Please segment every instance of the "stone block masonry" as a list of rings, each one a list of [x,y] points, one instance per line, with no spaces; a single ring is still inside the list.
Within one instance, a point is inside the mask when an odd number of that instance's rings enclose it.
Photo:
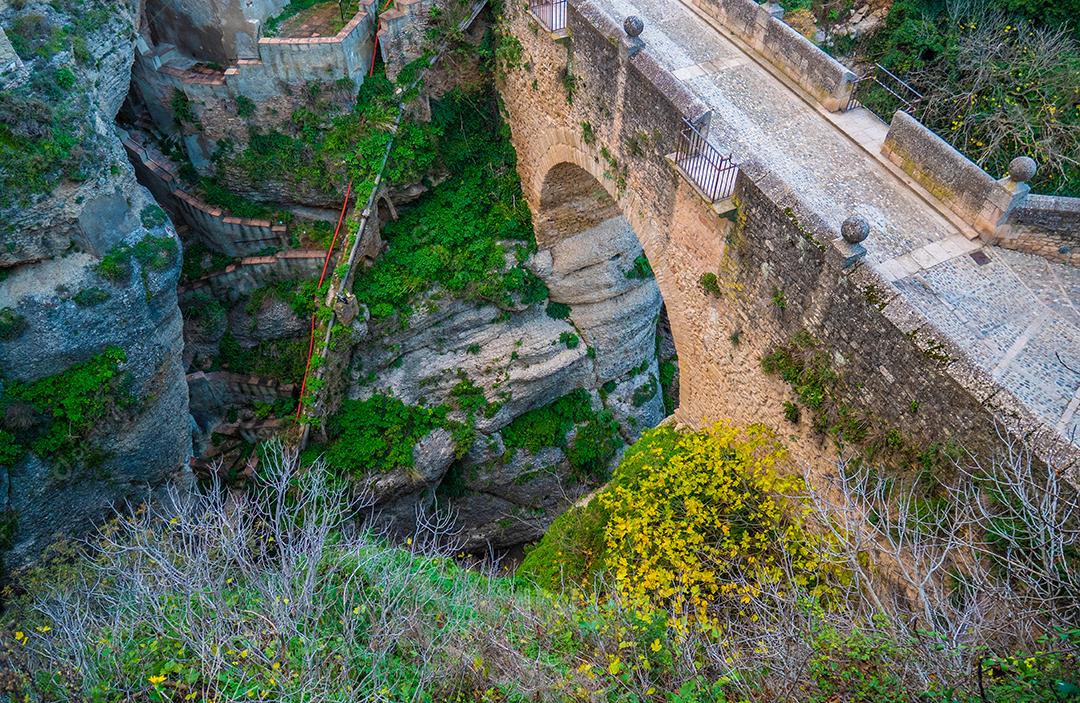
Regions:
[[[182,305],[188,303],[200,292],[205,292],[220,300],[235,302],[259,288],[274,282],[296,279],[307,280],[318,279],[326,258],[326,250],[291,250],[268,256],[247,257],[235,264],[231,264],[224,269],[185,285],[179,289],[179,300]]]
[[[363,83],[371,66],[375,28],[375,1],[362,2],[356,15],[333,37],[263,37],[254,44],[254,56],[238,59],[222,69],[198,62],[210,60],[205,56],[183,54],[170,45],[156,45],[145,34],[137,44],[136,63],[132,76],[133,84],[159,130],[171,134],[178,132],[172,102],[177,91],[184,95],[199,129],[186,129],[185,142],[196,169],[206,170],[220,140],[245,141],[249,127],[276,128],[288,120],[295,109],[306,104],[306,85],[313,83],[332,83],[345,79],[357,88]],[[254,106],[253,114],[241,117],[237,100],[249,100]]]
[[[231,256],[251,255],[270,248],[286,248],[289,244],[287,226],[266,220],[233,217],[219,208],[213,207],[180,187],[175,165],[151,146],[138,133],[130,133],[123,138],[124,147],[140,181],[149,188],[158,202],[170,212],[174,219],[186,223],[199,240],[213,250]]]
[[[622,28],[593,0],[575,0],[567,11],[567,39],[553,41],[524,7],[507,6],[508,22],[524,49],[521,66],[500,83],[526,199],[533,212],[538,243],[546,248],[588,224],[588,214],[574,205],[596,201],[583,196],[568,201],[567,193],[606,192],[633,228],[651,264],[667,308],[680,366],[679,419],[693,427],[724,418],[741,425],[762,422],[789,436],[794,458],[827,471],[836,450],[804,420],[793,426],[784,417],[784,404],[796,398],[785,381],[762,370],[762,358],[800,336],[814,340],[843,381],[841,401],[865,419],[868,433],[879,438],[894,430],[908,447],[926,448],[952,442],[984,456],[1001,449],[1000,427],[1015,435],[1031,433],[1041,455],[1076,462],[1079,449],[983,366],[973,362],[969,351],[930,321],[917,300],[908,298],[874,266],[855,258],[839,232],[841,218],[826,217],[788,181],[790,161],[744,158],[736,185],[736,212],[720,215],[664,158],[673,151],[684,118],[708,125],[709,109],[658,61],[645,34],[646,48],[632,57]],[[710,126],[727,136],[741,134],[725,128],[726,115],[715,113]],[[718,296],[706,292],[699,281],[709,272],[717,277]],[[866,247],[873,256],[877,222]]]
[[[1061,262],[1075,266],[1080,265],[1080,198],[1038,195],[1029,195],[1010,215],[1005,225],[999,228],[996,244],[1003,247],[1040,256],[1049,260]]]

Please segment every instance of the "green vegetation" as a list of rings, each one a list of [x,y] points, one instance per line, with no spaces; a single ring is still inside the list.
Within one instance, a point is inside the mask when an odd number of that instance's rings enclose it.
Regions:
[[[568,349],[574,349],[578,347],[580,343],[580,339],[578,335],[573,333],[564,331],[559,334],[558,342],[564,345]]]
[[[105,27],[118,34],[131,29],[112,25],[120,16],[114,3],[103,0],[56,0],[50,3],[52,9],[69,19],[64,25],[44,14],[25,12],[15,17],[5,31],[16,52],[30,68],[30,79],[24,86],[0,92],[0,210],[15,205],[26,205],[36,195],[49,192],[63,180],[84,181],[101,160],[93,119],[96,110],[87,91],[77,89],[83,67],[89,66],[93,58],[87,47],[87,37]],[[56,65],[55,57],[69,49],[75,64]]]
[[[190,282],[198,279],[212,272],[220,271],[230,264],[234,262],[234,258],[211,250],[199,241],[194,241],[186,244],[182,263],[181,282]]]
[[[618,424],[609,411],[593,411],[591,395],[584,389],[577,389],[547,405],[533,410],[517,417],[501,431],[504,444],[508,450],[524,449],[535,453],[547,447],[560,447],[565,451],[573,471],[573,477],[578,480],[602,481],[606,478],[608,463],[623,443],[618,431]],[[567,436],[576,425],[578,429],[573,440],[568,442]]]
[[[706,272],[699,278],[699,284],[705,293],[718,298],[722,297],[723,293],[719,283],[719,280],[716,274],[712,272]]]
[[[280,213],[265,205],[237,195],[213,178],[205,177],[199,179],[198,186],[198,193],[207,204],[221,208],[232,216],[251,219],[266,219],[275,220],[279,219]]]
[[[8,458],[21,456],[22,451],[29,450],[41,457],[73,463],[80,458],[89,458],[93,453],[85,444],[87,439],[109,416],[133,402],[126,387],[127,377],[120,367],[127,360],[124,351],[116,347],[109,347],[100,353],[57,374],[29,382],[10,381],[5,384],[0,404],[5,423],[10,425],[0,437],[1,453]]]
[[[133,244],[118,245],[105,255],[97,265],[97,272],[105,278],[115,282],[126,279],[130,272],[130,264],[133,259],[137,261],[146,269],[164,271],[171,267],[179,253],[176,239],[167,235],[160,236],[148,235]]]
[[[92,287],[78,292],[72,299],[79,307],[92,307],[106,301],[110,296],[108,292],[100,288]]]
[[[656,396],[659,386],[656,378],[650,374],[645,383],[635,389],[632,396],[632,403],[634,407],[640,407]]]
[[[332,439],[326,450],[326,461],[331,468],[348,476],[361,477],[370,473],[385,472],[400,468],[413,467],[413,446],[432,430],[448,427],[447,407],[428,408],[408,405],[389,395],[376,394],[365,400],[346,400],[328,424],[328,432]]]
[[[1030,184],[1036,192],[1080,196],[1080,101],[1077,87],[1080,82],[1080,3],[1036,0],[1010,0],[994,3],[949,3],[942,0],[894,0],[885,23],[858,52],[894,72],[926,97],[916,116],[995,177],[1006,175],[1008,162],[1016,156],[1031,156],[1039,165],[1039,172]],[[867,93],[864,103],[888,119],[899,104],[883,90]]]
[[[646,256],[642,254],[635,258],[633,266],[625,272],[626,277],[632,279],[646,279],[653,278],[654,274]]]
[[[255,114],[256,106],[253,100],[243,95],[237,95],[235,100],[236,106],[236,114],[242,118],[249,118]]]
[[[301,468],[276,444],[265,446],[249,493],[224,502],[216,493],[194,495],[191,501],[148,506],[105,526],[106,539],[92,539],[21,575],[3,635],[7,690],[18,700],[216,700],[408,701],[412,703],[530,703],[537,700],[600,703],[747,703],[751,701],[987,703],[1076,703],[1080,698],[1080,627],[1051,624],[1019,637],[1013,623],[1030,612],[1014,587],[965,625],[965,639],[958,641],[924,623],[923,614],[949,628],[990,592],[950,570],[948,591],[908,612],[905,598],[875,606],[856,576],[868,560],[860,547],[845,553],[842,534],[820,533],[821,527],[862,513],[822,513],[802,482],[789,474],[784,451],[766,429],[719,425],[697,433],[658,428],[628,451],[611,483],[587,504],[558,518],[544,540],[528,553],[517,578],[497,577],[461,567],[433,531],[419,526],[401,549],[355,526],[351,489],[319,461]],[[1021,495],[989,492],[983,508],[998,511]],[[977,550],[954,562],[963,569],[988,557]],[[990,579],[1010,578],[1008,571],[982,572]],[[996,528],[1006,540],[1016,524]],[[361,422],[378,423],[375,408]],[[885,534],[904,525],[888,522]],[[892,519],[879,511],[874,523]]]
[[[27,327],[27,323],[24,316],[17,313],[13,308],[5,307],[0,310],[0,340],[7,341],[11,341],[17,338],[24,332]]]
[[[505,308],[537,302],[547,297],[546,285],[521,264],[533,245],[530,215],[520,190],[513,151],[505,125],[499,124],[493,96],[487,94],[467,95],[455,92],[433,106],[432,130],[435,135],[439,162],[452,175],[394,221],[387,224],[382,234],[390,247],[371,267],[357,275],[354,291],[360,301],[368,305],[373,318],[380,319],[399,314],[406,319],[418,297],[438,285],[456,297],[489,302]],[[513,244],[519,265],[506,269],[507,241]]]
[[[674,394],[674,387],[675,377],[677,373],[677,360],[672,359],[661,362],[659,366],[660,383],[662,388],[665,411],[665,415],[669,416],[674,412],[676,401]]]
[[[304,105],[294,110],[287,125],[267,132],[250,129],[247,145],[240,149],[229,141],[220,143],[214,157],[217,169],[213,180],[227,193],[225,173],[239,173],[254,183],[263,182],[268,173],[295,192],[338,196],[344,192],[344,180],[353,179],[353,191],[362,202],[371,190],[375,176],[391,138],[391,129],[398,111],[396,86],[380,71],[365,80],[357,93],[355,83],[348,79],[326,82],[310,82],[303,89]],[[399,129],[385,176],[392,183],[412,183],[427,172],[435,157],[431,142],[434,135],[429,126],[405,121]],[[354,95],[356,100],[352,110],[344,109]],[[210,187],[204,179],[203,189]]]
[[[262,341],[250,349],[241,345],[231,331],[227,331],[220,341],[218,355],[215,366],[240,374],[249,374],[286,383],[298,384],[302,382],[307,357],[308,339],[286,339]]]
[[[249,315],[257,314],[268,297],[275,297],[288,304],[296,316],[302,319],[310,317],[314,312],[316,306],[315,302],[320,292],[316,280],[299,280],[294,279],[279,281],[255,290],[248,297],[245,309]]]
[[[535,453],[546,447],[565,446],[567,434],[575,424],[589,421],[594,415],[591,397],[586,389],[576,389],[547,405],[530,411],[516,418],[501,431],[505,446],[509,449],[523,448]]]
[[[155,204],[151,204],[144,207],[140,212],[140,220],[144,227],[151,229],[163,226],[169,221],[166,212],[159,206]]]
[[[560,320],[566,320],[570,318],[571,312],[570,306],[562,303],[553,302],[549,302],[546,308],[547,315],[553,319]]]

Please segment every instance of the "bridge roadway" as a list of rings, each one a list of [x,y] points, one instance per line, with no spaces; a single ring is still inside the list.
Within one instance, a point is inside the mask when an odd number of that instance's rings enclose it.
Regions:
[[[838,229],[843,219],[858,213],[872,224],[865,262],[874,266],[941,330],[1038,415],[1077,445],[1080,439],[1080,269],[992,246],[984,246],[972,231],[879,154],[888,127],[863,108],[840,114],[828,113],[715,23],[678,0],[593,0],[621,24],[632,13],[644,19],[646,49],[713,110],[709,140],[740,162],[751,158],[765,164],[801,201]]]

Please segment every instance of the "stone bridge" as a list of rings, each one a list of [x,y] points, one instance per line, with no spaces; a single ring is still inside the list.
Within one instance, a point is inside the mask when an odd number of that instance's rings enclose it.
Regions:
[[[542,250],[570,236],[591,247],[614,225],[633,228],[653,269],[667,308],[680,362],[680,420],[691,425],[728,418],[738,423],[765,422],[789,434],[795,456],[808,462],[833,454],[832,444],[813,430],[807,409],[795,425],[785,420],[785,405],[797,397],[787,382],[763,370],[762,357],[784,347],[814,350],[840,378],[832,410],[864,418],[865,442],[923,448],[954,443],[979,454],[999,447],[1004,433],[1023,434],[1077,478],[1080,383],[1080,274],[1074,267],[988,243],[1026,187],[1017,180],[976,179],[982,191],[957,178],[949,160],[964,159],[919,125],[922,148],[901,150],[900,133],[861,109],[844,112],[853,75],[749,0],[572,0],[567,4],[533,1],[534,10],[508,2],[506,22],[523,46],[522,64],[500,82],[526,198],[535,216],[537,241]],[[730,193],[707,193],[693,181],[698,167],[673,158],[688,122],[739,167]],[[860,246],[841,237],[841,224],[851,216],[865,218],[871,234]],[[644,33],[632,40],[622,24],[632,14],[643,20]],[[936,165],[946,172],[937,182],[928,176]]]

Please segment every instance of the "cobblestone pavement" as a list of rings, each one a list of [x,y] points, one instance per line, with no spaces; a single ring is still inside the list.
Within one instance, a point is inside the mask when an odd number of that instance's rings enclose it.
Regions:
[[[620,24],[631,13],[643,18],[645,48],[713,110],[710,140],[738,162],[754,158],[784,180],[799,199],[837,229],[849,215],[863,215],[872,224],[871,236],[865,243],[868,263],[876,267],[944,333],[950,335],[968,354],[1031,409],[1078,445],[1080,438],[1080,269],[992,246],[970,239],[972,232],[927,203],[903,176],[875,156],[888,128],[867,114],[830,115],[812,105],[708,22],[678,0],[594,0]]]

